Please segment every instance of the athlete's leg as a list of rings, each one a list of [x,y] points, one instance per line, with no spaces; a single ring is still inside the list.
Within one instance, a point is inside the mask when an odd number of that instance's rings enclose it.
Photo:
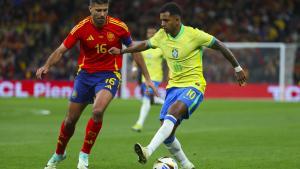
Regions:
[[[164,143],[166,147],[169,151],[181,165],[183,169],[193,169],[194,167],[194,166],[187,157],[184,152],[182,148],[181,144],[177,138],[175,137],[176,127],[174,127],[174,129],[172,133],[164,142]]]
[[[89,121],[86,128],[86,133],[83,146],[82,147],[81,151],[87,154],[89,154],[93,145],[102,126],[103,116],[106,108],[113,98],[113,96],[111,92],[105,89],[101,90],[96,94],[96,97],[93,106],[93,112],[92,117]]]
[[[66,157],[66,155],[65,150],[68,143],[74,132],[75,128],[75,126],[82,112],[87,105],[87,104],[71,102],[69,103],[68,112],[64,120],[61,125],[60,132],[57,143],[56,151],[47,163],[45,169],[51,169],[56,168],[57,163],[58,163],[65,159]]]
[[[179,101],[176,101],[176,102],[172,104],[168,111],[168,115],[165,118],[162,125],[153,138],[148,146],[147,146],[149,154],[150,155],[156,150],[158,146],[170,136],[173,130],[175,132],[174,128],[177,123],[177,120],[181,118],[183,115],[187,113],[187,106],[183,103]]]
[[[135,148],[135,151],[139,157],[139,162],[143,164],[147,162],[147,160],[152,154],[171,134],[174,129],[175,132],[174,128],[177,123],[177,119],[181,118],[180,114],[185,114],[187,110],[187,109],[186,105],[181,102],[175,101],[177,102],[173,103],[169,109],[169,112],[174,111],[172,115],[169,113],[165,118],[163,122],[163,123],[150,142],[147,147],[143,147],[139,144],[136,144],[134,148]]]
[[[164,102],[164,100],[162,98],[154,96],[153,91],[149,89],[148,94],[145,93],[146,89],[146,87],[144,83],[141,86],[142,92],[143,94],[142,105],[140,109],[139,117],[136,123],[132,128],[135,131],[140,132],[142,129],[145,121],[150,111],[151,105],[156,104],[163,104]],[[160,83],[161,82],[158,82],[154,81],[155,87],[159,88],[158,87]]]
[[[87,105],[87,103],[79,103],[71,102],[69,103],[68,112],[63,122],[62,123],[58,140],[56,152],[58,154],[63,154],[69,140],[72,136],[75,130],[75,126],[77,122],[83,111]]]
[[[150,97],[144,96],[142,100],[142,105],[140,109],[139,117],[136,123],[132,128],[134,131],[140,132],[142,130],[145,120],[147,117],[151,107],[151,100],[148,98]]]
[[[91,150],[102,127],[103,116],[106,108],[113,98],[113,96],[111,92],[105,89],[101,89],[96,95],[96,97],[93,106],[93,111],[92,118],[90,118],[86,127],[86,131],[83,145],[80,153],[79,154],[79,161],[77,167],[79,169],[87,169],[89,164],[88,158]]]
[[[159,145],[172,135],[172,131],[175,134],[176,126],[182,118],[188,118],[189,116],[201,102],[203,97],[202,93],[197,90],[193,88],[186,88],[178,89],[169,90],[169,94],[167,94],[166,102],[162,109],[161,114],[161,119],[164,120],[162,125],[153,138],[150,143],[147,147],[143,147],[139,144],[135,144],[135,150],[139,157],[139,162],[146,163],[147,160],[151,155],[158,147]]]
[[[178,98],[178,102],[180,102],[186,105],[187,105],[187,109],[186,114],[177,114],[172,112],[176,112],[171,109],[175,107],[170,108],[169,112],[175,117],[182,116],[179,118],[183,119],[184,118],[188,118],[191,113],[197,108],[202,101],[203,97],[202,93],[197,90],[192,88],[188,88],[185,92],[183,92],[181,96]],[[183,151],[182,147],[179,141],[175,136],[176,129],[175,127],[172,133],[164,142],[167,148],[170,152],[180,163],[183,169],[191,169],[195,168],[194,166],[189,160]]]

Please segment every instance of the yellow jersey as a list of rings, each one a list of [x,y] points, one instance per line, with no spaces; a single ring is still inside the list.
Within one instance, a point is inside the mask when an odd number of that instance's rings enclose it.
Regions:
[[[151,79],[151,80],[161,82],[163,79],[163,73],[162,62],[164,58],[163,57],[161,49],[157,48],[155,49],[149,49],[145,51],[141,52],[142,55],[145,61],[145,63],[149,72]],[[142,81],[144,82],[145,81],[144,77],[142,77]]]
[[[206,82],[203,73],[202,59],[203,53],[203,47],[210,47],[214,43],[215,39],[213,36],[201,30],[187,26],[181,25],[180,33],[174,38],[163,30],[165,29],[160,29],[153,37],[148,40],[148,45],[152,48],[159,48],[162,50],[162,54],[165,58],[167,62],[169,69],[169,80],[167,88],[176,87],[193,87],[198,89],[203,93],[205,92]]]

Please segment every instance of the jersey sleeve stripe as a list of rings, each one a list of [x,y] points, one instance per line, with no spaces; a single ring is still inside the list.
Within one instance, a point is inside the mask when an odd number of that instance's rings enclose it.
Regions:
[[[113,18],[109,18],[109,20],[117,23],[121,23],[122,22],[118,20]]]
[[[216,39],[217,38],[213,37],[209,45],[207,46],[210,47],[215,43]]]
[[[90,17],[89,17],[85,19],[80,22],[72,29],[70,33],[73,34],[86,23],[90,21]]]
[[[121,27],[127,31],[128,33],[128,27],[124,24],[117,23],[111,22],[109,23],[111,23]]]
[[[149,48],[153,48],[152,47],[150,40],[147,40],[147,45]]]
[[[108,22],[114,24],[123,28],[128,32],[129,31],[127,26],[125,26],[127,25],[121,22],[116,22],[111,20]]]
[[[77,25],[72,29],[70,33],[73,35],[79,28],[83,26],[83,24],[79,24]]]
[[[108,20],[112,23],[114,23],[126,26],[127,27],[125,23],[121,21],[114,19],[115,18],[111,18]]]

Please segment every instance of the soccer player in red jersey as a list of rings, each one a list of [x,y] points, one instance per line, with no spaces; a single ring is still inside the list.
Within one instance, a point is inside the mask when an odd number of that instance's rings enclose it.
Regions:
[[[56,151],[47,164],[45,169],[54,169],[58,163],[66,158],[66,147],[75,130],[75,126],[81,114],[88,104],[93,103],[93,110],[92,115],[86,127],[86,132],[84,142],[79,155],[78,169],[88,169],[88,157],[92,147],[102,126],[104,111],[115,95],[119,87],[121,76],[120,71],[122,64],[122,55],[112,55],[107,52],[112,47],[121,48],[123,43],[127,46],[132,46],[132,41],[131,36],[125,23],[115,18],[108,16],[108,10],[109,4],[108,0],[90,0],[90,4],[89,8],[91,15],[80,22],[73,28],[67,37],[63,42],[49,57],[44,66],[38,69],[36,73],[37,78],[41,79],[43,74],[48,73],[50,67],[60,60],[64,53],[74,46],[79,40],[80,44],[80,53],[78,61],[79,67],[79,71],[74,82],[74,89],[70,101],[67,114],[61,126],[57,144]],[[152,82],[144,62],[143,58],[138,55],[134,55],[134,59],[141,68],[146,80],[146,85],[154,90],[157,96],[157,91]]]

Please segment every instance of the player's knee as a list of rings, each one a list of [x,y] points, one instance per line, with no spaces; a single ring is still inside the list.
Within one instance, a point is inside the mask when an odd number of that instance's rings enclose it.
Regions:
[[[169,114],[173,116],[177,119],[179,119],[187,112],[187,108],[186,107],[183,103],[178,103],[180,104],[176,104],[172,105],[168,111],[168,115]]]
[[[94,108],[93,111],[93,118],[95,122],[99,122],[103,120],[103,118],[104,110],[100,108]]]
[[[171,115],[177,119],[179,119],[181,116],[181,112],[177,110],[172,110],[174,111],[169,111],[168,114]]]
[[[65,123],[65,127],[67,128],[74,127],[76,123],[76,120],[70,117],[66,117],[64,123]]]

